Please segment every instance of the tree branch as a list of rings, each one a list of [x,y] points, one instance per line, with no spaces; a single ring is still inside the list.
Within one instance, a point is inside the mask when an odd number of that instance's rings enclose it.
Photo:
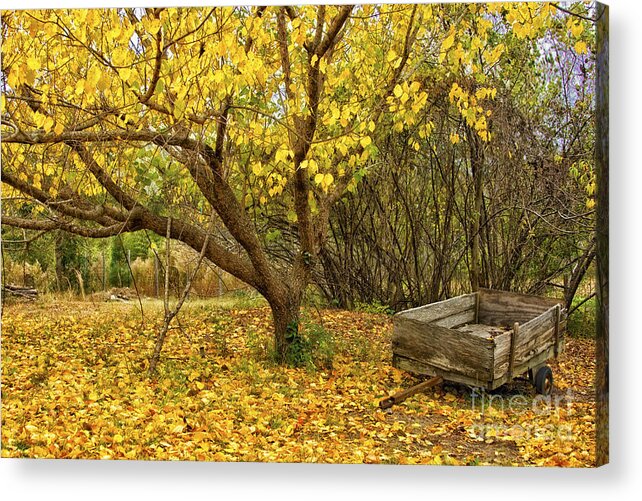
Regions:
[[[79,199],[77,194],[70,189],[66,190],[61,190],[61,194],[65,196],[64,198],[59,197],[53,198],[47,193],[24,181],[5,169],[2,173],[2,181],[17,190],[29,196],[45,205],[49,208],[67,216],[85,220],[97,222],[103,225],[110,225],[116,223],[116,221],[125,221],[127,218],[127,212],[105,205],[99,206],[94,206]]]
[[[89,238],[103,238],[116,235],[122,233],[136,231],[142,228],[138,219],[115,224],[110,226],[98,228],[92,228],[78,225],[65,220],[37,220],[12,216],[3,215],[2,220],[2,224],[15,227],[32,230],[42,231],[63,230],[70,233]]]

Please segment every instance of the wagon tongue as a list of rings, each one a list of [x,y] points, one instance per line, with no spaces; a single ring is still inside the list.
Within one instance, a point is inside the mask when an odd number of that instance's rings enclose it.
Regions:
[[[396,394],[382,400],[378,403],[381,409],[387,409],[402,402],[411,396],[422,391],[439,384],[443,381],[442,377],[437,376],[413,386]]]

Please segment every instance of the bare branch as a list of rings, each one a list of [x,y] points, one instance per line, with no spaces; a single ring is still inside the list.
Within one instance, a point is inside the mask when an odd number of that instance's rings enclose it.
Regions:
[[[42,231],[63,230],[70,233],[89,238],[103,238],[120,234],[121,233],[135,231],[141,229],[138,220],[132,220],[128,222],[118,223],[111,226],[96,228],[92,228],[78,225],[66,220],[39,220],[3,215],[2,218],[2,224],[15,227],[32,230]]]

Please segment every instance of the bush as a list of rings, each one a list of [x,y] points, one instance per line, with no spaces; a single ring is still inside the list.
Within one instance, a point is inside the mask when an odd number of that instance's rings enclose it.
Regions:
[[[581,304],[577,309],[572,312],[567,321],[567,332],[570,337],[583,338],[591,338],[595,336],[596,328],[596,300],[595,296],[582,304],[581,303],[586,299],[581,297],[575,297],[572,307]]]
[[[391,315],[395,313],[394,309],[387,305],[383,304],[377,300],[372,301],[374,302],[368,303],[356,302],[354,307],[354,311],[375,314],[382,314]]]
[[[326,330],[323,326],[315,324],[306,324],[300,323],[298,334],[296,328],[293,324],[291,331],[290,343],[286,357],[286,364],[292,367],[304,367],[309,370],[317,370],[332,369],[334,356],[336,351],[336,345],[331,333]],[[271,351],[272,359],[276,361],[276,353]]]

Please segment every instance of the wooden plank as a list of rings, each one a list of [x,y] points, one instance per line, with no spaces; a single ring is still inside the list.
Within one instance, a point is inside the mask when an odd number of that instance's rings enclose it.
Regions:
[[[555,358],[557,358],[559,353],[559,343],[561,332],[560,334],[561,312],[561,306],[557,304],[555,324],[554,345],[555,348],[554,353]]]
[[[438,320],[431,323],[438,326],[455,329],[460,326],[473,323],[475,318],[475,314],[474,309],[468,309],[463,311]]]
[[[543,348],[554,346],[554,327],[542,332],[538,336],[533,338],[527,343],[519,346],[519,351],[516,355],[517,364],[527,362],[529,358],[542,351]]]
[[[551,308],[546,310],[536,317],[522,325],[521,328],[524,341],[528,341],[531,337],[536,336],[540,333],[553,327],[554,327],[556,318],[557,304]]]
[[[475,313],[474,323],[479,324],[479,311],[480,301],[480,297],[479,293],[475,293]]]
[[[463,375],[446,371],[440,369],[420,361],[405,357],[401,355],[394,354],[392,363],[394,367],[416,375],[435,376],[440,376],[446,381],[464,384],[475,387],[490,388],[491,381],[479,378],[463,376]]]
[[[521,345],[515,355],[513,375],[520,375],[518,367],[529,363],[532,358],[537,357],[542,350],[547,350],[555,347],[553,337],[554,332],[552,328],[542,334],[539,338],[535,338],[527,345]],[[495,380],[501,379],[508,374],[509,360],[510,332],[494,337],[495,347],[495,352],[493,378]],[[562,353],[564,346],[564,340],[561,336],[557,345],[558,353]]]
[[[511,328],[516,321],[523,325],[552,307],[563,302],[562,300],[541,297],[524,294],[486,289],[480,289],[479,294],[479,316],[478,323],[493,325],[499,325]]]
[[[544,351],[531,359],[527,362],[516,365],[514,369],[514,374],[519,375],[525,373],[528,369],[544,363],[552,357],[554,353],[554,348],[551,346]],[[489,384],[488,389],[495,389],[511,380],[506,372],[503,376],[496,378]]]
[[[519,360],[525,360],[525,354],[533,349],[546,344],[553,344],[552,338],[555,324],[555,318],[557,305],[530,321],[520,326],[520,339],[515,348],[516,356]]]
[[[393,354],[416,360],[445,371],[485,381],[491,380],[494,341],[465,333],[423,322],[415,319],[396,316],[393,320],[394,326],[392,344]]]
[[[511,379],[513,378],[514,372],[515,353],[516,345],[519,341],[520,327],[519,323],[516,322],[510,334],[509,364],[508,369],[508,374]]]
[[[394,318],[407,318],[417,320],[428,323],[436,321],[462,312],[466,310],[474,308],[476,294],[469,294],[459,296],[442,301],[419,307],[403,311],[396,314]]]
[[[487,339],[492,338],[505,332],[504,328],[494,326],[490,326],[482,324],[465,324],[467,325],[460,326],[455,329],[460,332],[464,332],[480,337]]]

